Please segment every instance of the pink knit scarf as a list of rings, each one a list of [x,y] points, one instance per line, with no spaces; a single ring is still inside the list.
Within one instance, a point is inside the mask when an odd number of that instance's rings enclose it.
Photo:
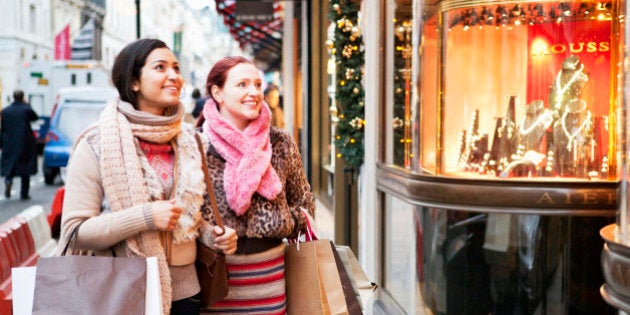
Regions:
[[[228,203],[237,215],[243,215],[250,206],[252,197],[255,191],[268,200],[273,200],[282,189],[282,184],[276,172],[271,164],[272,148],[270,141],[270,126],[271,112],[265,102],[258,118],[254,120],[242,131],[238,130],[219,113],[217,104],[209,98],[205,105],[203,113],[206,120],[203,125],[203,129],[211,143],[219,154],[227,161],[224,172],[224,188]]]

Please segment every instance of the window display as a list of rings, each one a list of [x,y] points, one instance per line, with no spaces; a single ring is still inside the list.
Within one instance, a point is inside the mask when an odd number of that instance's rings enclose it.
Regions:
[[[616,76],[619,71],[616,52],[612,49],[619,36],[613,32],[613,3],[585,1],[553,2],[477,2],[443,1],[434,6],[423,7],[423,19],[419,26],[422,31],[419,47],[419,77],[418,82],[421,128],[419,165],[423,170],[446,176],[507,179],[530,178],[561,180],[612,180],[615,175],[612,171],[615,133],[610,131],[617,97]]]

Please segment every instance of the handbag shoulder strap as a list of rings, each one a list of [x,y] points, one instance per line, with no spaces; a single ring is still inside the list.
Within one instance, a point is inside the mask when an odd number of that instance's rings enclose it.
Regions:
[[[210,179],[206,158],[206,154],[203,147],[199,134],[195,132],[195,137],[201,157],[202,167],[207,188],[207,191],[211,201],[214,217],[217,224],[220,228],[224,230],[223,222],[219,212],[217,203],[214,191],[213,186]]]

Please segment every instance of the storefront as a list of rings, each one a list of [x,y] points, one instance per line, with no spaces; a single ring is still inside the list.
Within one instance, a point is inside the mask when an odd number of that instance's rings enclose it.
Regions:
[[[625,82],[625,1],[438,1],[384,0],[377,5],[362,3],[359,24],[364,43],[363,87],[365,91],[364,163],[359,172],[356,201],[357,213],[348,226],[357,226],[359,258],[369,275],[395,298],[400,307],[410,314],[615,314],[599,292],[604,281],[600,256],[604,244],[599,230],[615,221],[616,212],[620,205],[618,189],[626,153]],[[321,111],[334,103],[309,100],[322,118],[313,120],[313,138],[334,134],[335,114]],[[320,8],[309,14],[321,22],[308,39],[321,42],[331,39],[328,30],[344,23],[322,19],[334,8]],[[312,71],[332,70],[327,66],[330,53],[319,46],[309,56]],[[333,78],[322,78],[309,82],[312,93],[330,92]],[[322,151],[311,159],[334,161],[337,155]],[[332,204],[347,191],[335,186]],[[338,179],[344,172],[336,167],[331,174]]]

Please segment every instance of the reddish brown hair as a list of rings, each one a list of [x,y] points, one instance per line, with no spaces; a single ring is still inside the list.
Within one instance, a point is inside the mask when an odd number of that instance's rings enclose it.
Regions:
[[[223,88],[225,84],[229,70],[230,70],[237,65],[242,63],[246,63],[254,65],[253,61],[241,56],[229,56],[222,59],[215,64],[210,71],[207,77],[205,87],[206,91],[206,95],[214,100],[211,90],[213,86],[218,86],[219,88]],[[197,121],[196,126],[198,127],[202,125],[205,120],[202,114]]]
[[[220,88],[224,87],[227,77],[227,73],[234,67],[239,64],[244,63],[248,63],[256,66],[252,61],[244,57],[238,56],[230,56],[222,59],[215,64],[210,71],[207,78],[205,88],[206,86],[206,94],[212,98],[211,88],[216,85]]]

